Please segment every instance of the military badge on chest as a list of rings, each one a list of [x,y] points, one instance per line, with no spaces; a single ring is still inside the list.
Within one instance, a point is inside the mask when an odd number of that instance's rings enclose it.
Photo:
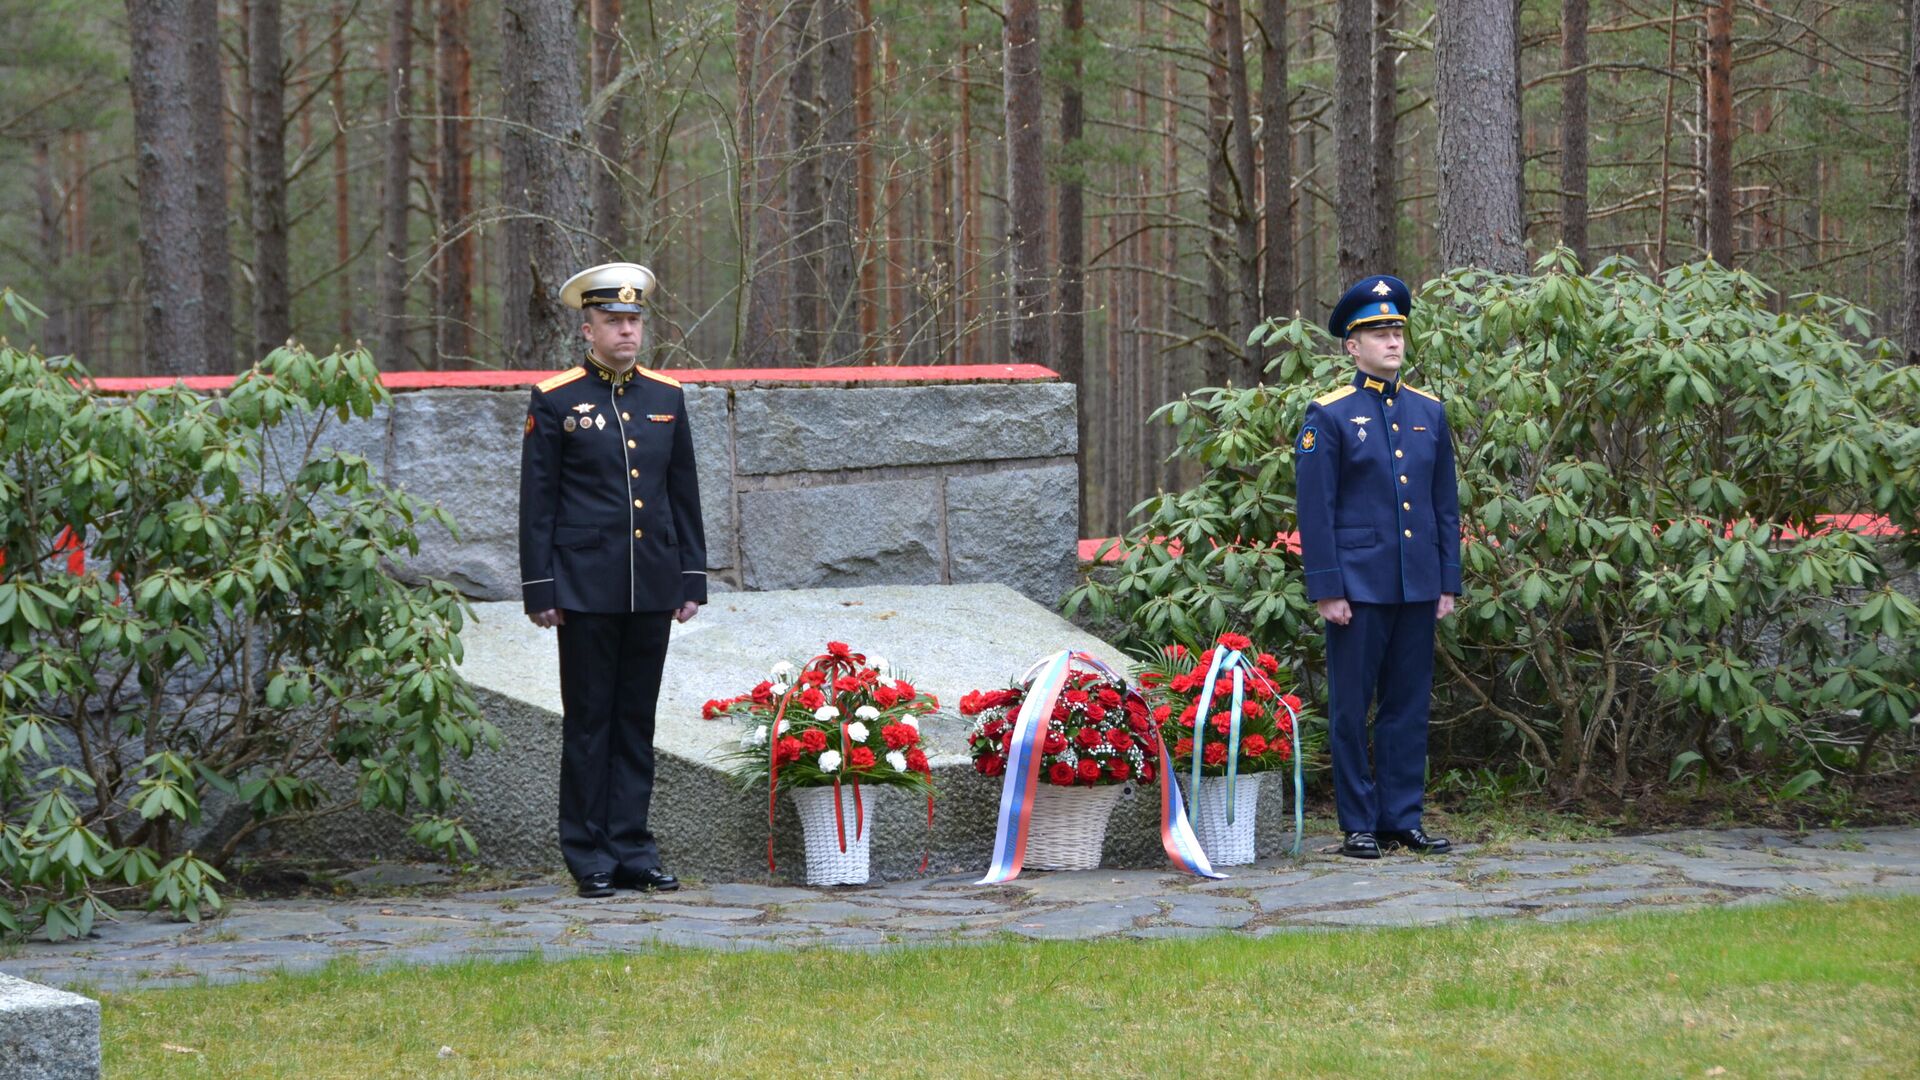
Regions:
[[[1356,425],[1358,441],[1364,443],[1368,436],[1368,431],[1365,425],[1373,418],[1364,416],[1360,416],[1351,418],[1351,422]]]

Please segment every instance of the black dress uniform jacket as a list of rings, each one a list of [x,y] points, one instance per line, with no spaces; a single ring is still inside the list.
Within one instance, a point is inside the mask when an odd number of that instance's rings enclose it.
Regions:
[[[525,610],[530,613],[554,609],[594,613],[672,611],[688,601],[707,602],[706,548],[684,391],[675,379],[637,367],[616,375],[591,360],[543,382],[533,390],[525,425],[521,472],[519,545]]]

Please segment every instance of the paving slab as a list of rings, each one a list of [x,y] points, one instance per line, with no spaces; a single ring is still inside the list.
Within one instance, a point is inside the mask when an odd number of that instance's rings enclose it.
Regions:
[[[721,950],[884,949],[1005,939],[1185,938],[1220,932],[1255,937],[1371,926],[1426,926],[1473,918],[1519,918],[1555,922],[1730,904],[1745,906],[1793,897],[1920,893],[1920,867],[1905,873],[1909,860],[1920,860],[1920,828],[1795,835],[1773,830],[1702,831],[1577,843],[1520,841],[1484,855],[1465,853],[1443,858],[1390,857],[1370,863],[1318,855],[1267,860],[1213,881],[1160,870],[1032,871],[1003,886],[975,886],[978,870],[853,888],[818,888],[725,881],[690,885],[678,892],[583,900],[566,887],[543,883],[438,896],[233,902],[221,917],[196,926],[145,913],[105,922],[85,941],[24,943],[0,960],[0,971],[47,985],[111,990],[261,979],[345,959],[379,967],[499,959],[535,954],[555,959],[663,947]]]
[[[1003,925],[1002,929],[1024,937],[1058,940],[1098,937],[1133,928],[1137,920],[1159,914],[1158,904],[1149,899],[1133,899],[1115,903],[1091,903],[1074,905],[1026,916]]]

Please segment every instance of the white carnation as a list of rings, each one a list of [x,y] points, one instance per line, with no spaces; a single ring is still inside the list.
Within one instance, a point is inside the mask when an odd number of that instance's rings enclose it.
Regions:
[[[900,722],[918,731],[920,726],[919,717],[910,715],[902,718]]]
[[[856,721],[847,725],[846,732],[849,738],[855,743],[864,743],[869,738],[869,730],[865,724]]]
[[[785,682],[795,669],[791,662],[783,660],[775,664],[771,670],[772,675],[776,681]]]
[[[895,750],[887,753],[885,757],[889,764],[897,771],[907,771],[907,762],[905,754],[901,751]]]
[[[789,689],[789,685],[783,682],[776,682],[771,685],[770,690],[773,695],[777,697],[785,695]]]
[[[814,711],[813,715],[816,720],[823,723],[831,722],[839,718],[841,714],[837,707],[829,705],[824,705]]]
[[[871,705],[863,705],[856,709],[855,716],[861,720],[875,720],[879,718],[880,714],[879,710],[875,707]]]
[[[763,725],[748,734],[742,739],[743,744],[750,747],[764,746],[768,738],[768,728]]]
[[[825,772],[837,771],[841,763],[841,754],[834,750],[827,750],[820,755],[819,762],[819,768]]]
[[[874,655],[868,655],[866,662],[867,666],[875,670],[884,675],[888,672],[889,664],[888,660],[882,657]]]

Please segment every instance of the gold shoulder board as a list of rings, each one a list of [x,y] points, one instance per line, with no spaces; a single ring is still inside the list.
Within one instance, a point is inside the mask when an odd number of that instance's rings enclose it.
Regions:
[[[1315,404],[1326,406],[1344,398],[1356,392],[1356,388],[1352,384],[1347,384],[1321,395],[1315,399]]]
[[[636,372],[641,375],[673,387],[681,387],[680,382],[666,375],[641,367],[636,367]]]
[[[576,366],[537,384],[537,388],[542,392],[549,392],[582,377],[586,374],[586,369],[580,366]]]
[[[1429,392],[1410,385],[1402,384],[1402,389],[1419,395],[1434,401],[1439,402],[1440,400],[1437,396]]]

